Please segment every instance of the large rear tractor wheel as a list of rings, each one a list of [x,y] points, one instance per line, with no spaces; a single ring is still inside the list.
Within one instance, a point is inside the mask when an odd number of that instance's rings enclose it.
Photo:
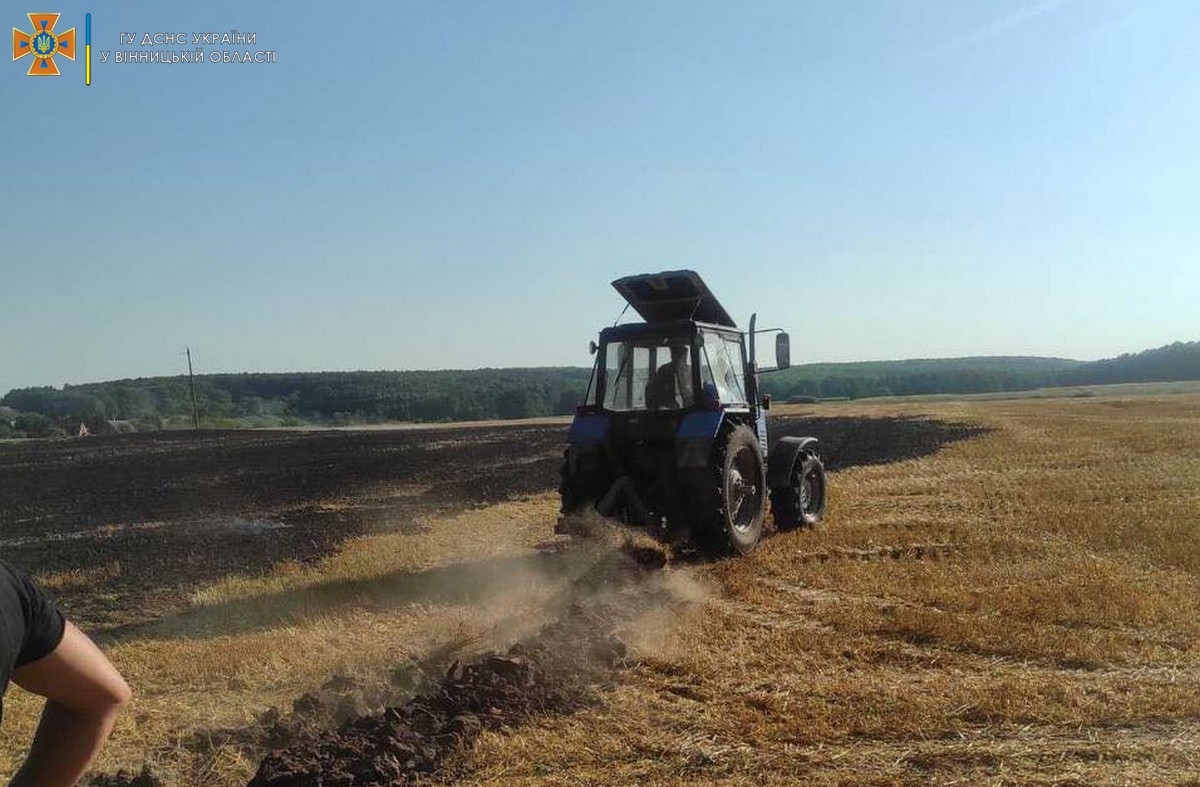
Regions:
[[[771,506],[776,528],[781,531],[804,527],[813,527],[822,519],[826,506],[826,478],[823,463],[815,452],[806,450],[797,459],[787,486],[771,491]]]
[[[753,430],[743,424],[730,430],[723,440],[719,437],[714,452],[715,494],[698,496],[697,503],[707,503],[708,511],[697,511],[693,521],[693,538],[702,549],[714,555],[748,554],[754,550],[762,535],[766,502],[765,464],[757,438]]]

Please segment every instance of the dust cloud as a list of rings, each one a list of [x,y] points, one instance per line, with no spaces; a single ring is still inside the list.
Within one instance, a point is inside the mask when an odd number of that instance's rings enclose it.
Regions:
[[[503,589],[482,601],[494,622],[475,642],[515,641],[503,650],[487,650],[468,658],[454,655],[455,647],[438,654],[440,659],[454,659],[443,671],[430,662],[421,671],[441,675],[436,681],[426,681],[405,703],[346,721],[336,732],[304,737],[266,756],[248,787],[296,787],[313,784],[391,785],[408,783],[444,769],[485,730],[512,728],[540,715],[568,713],[595,700],[597,690],[614,681],[620,669],[648,653],[662,651],[683,609],[703,602],[709,591],[685,570],[670,569],[670,555],[661,544],[610,528],[595,526],[594,537],[551,547],[539,560],[510,563],[488,575],[488,585]]]

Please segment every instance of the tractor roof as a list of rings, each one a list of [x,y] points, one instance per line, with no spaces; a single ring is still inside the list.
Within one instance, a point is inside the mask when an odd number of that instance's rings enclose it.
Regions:
[[[672,320],[650,323],[646,322],[626,323],[605,328],[600,331],[600,338],[603,342],[651,339],[666,337],[683,337],[690,338],[696,336],[699,330],[705,329],[737,336],[742,334],[736,327],[723,326],[686,320]]]
[[[677,320],[692,320],[721,326],[736,327],[735,322],[716,299],[697,273],[688,269],[622,277],[611,283],[647,323]]]

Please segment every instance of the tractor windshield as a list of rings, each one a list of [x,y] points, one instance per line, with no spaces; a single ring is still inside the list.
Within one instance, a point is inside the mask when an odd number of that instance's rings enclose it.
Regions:
[[[745,360],[740,336],[707,331],[702,334],[704,339],[701,352],[700,373],[702,384],[706,387],[711,384],[714,388],[720,401],[728,404],[745,403],[747,399],[743,383],[745,371]]]
[[[661,410],[688,408],[695,402],[694,368],[691,343],[683,337],[658,337],[608,343],[605,348],[604,365],[603,408],[614,411]]]

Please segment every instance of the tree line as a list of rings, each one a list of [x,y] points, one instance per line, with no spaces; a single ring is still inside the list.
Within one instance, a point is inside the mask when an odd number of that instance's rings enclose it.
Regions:
[[[963,394],[1029,390],[1057,385],[1061,375],[1084,364],[1069,359],[1026,357],[980,357],[953,359],[926,359],[838,364],[815,364],[798,366],[782,372],[764,375],[762,388],[780,400],[799,399],[857,398],[935,394]]]
[[[267,374],[261,373],[200,375],[195,378],[196,407],[203,425],[221,427],[361,423],[392,421],[452,421],[533,417],[571,413],[585,390],[590,370],[577,368],[535,368],[389,372],[383,371]],[[76,420],[91,423],[117,419],[131,421],[140,429],[182,426],[192,423],[192,401],[187,377],[136,378],[91,384],[15,389],[0,399],[4,406],[60,423]]]
[[[582,399],[591,373],[587,368],[552,367],[544,368],[425,371],[373,371],[275,374],[261,373],[199,375],[195,380],[197,407],[204,427],[256,427],[408,421],[428,422],[518,418],[570,414]],[[1184,380],[1200,380],[1200,342],[1179,342],[1157,349],[1089,363],[1054,358],[996,357],[802,365],[762,377],[763,389],[778,400],[844,398],[921,394],[1019,391],[1052,386]],[[187,426],[192,420],[192,400],[186,376],[130,379],[79,385],[14,389],[0,399],[0,437],[53,435],[68,432],[72,424],[125,420],[144,430]]]

